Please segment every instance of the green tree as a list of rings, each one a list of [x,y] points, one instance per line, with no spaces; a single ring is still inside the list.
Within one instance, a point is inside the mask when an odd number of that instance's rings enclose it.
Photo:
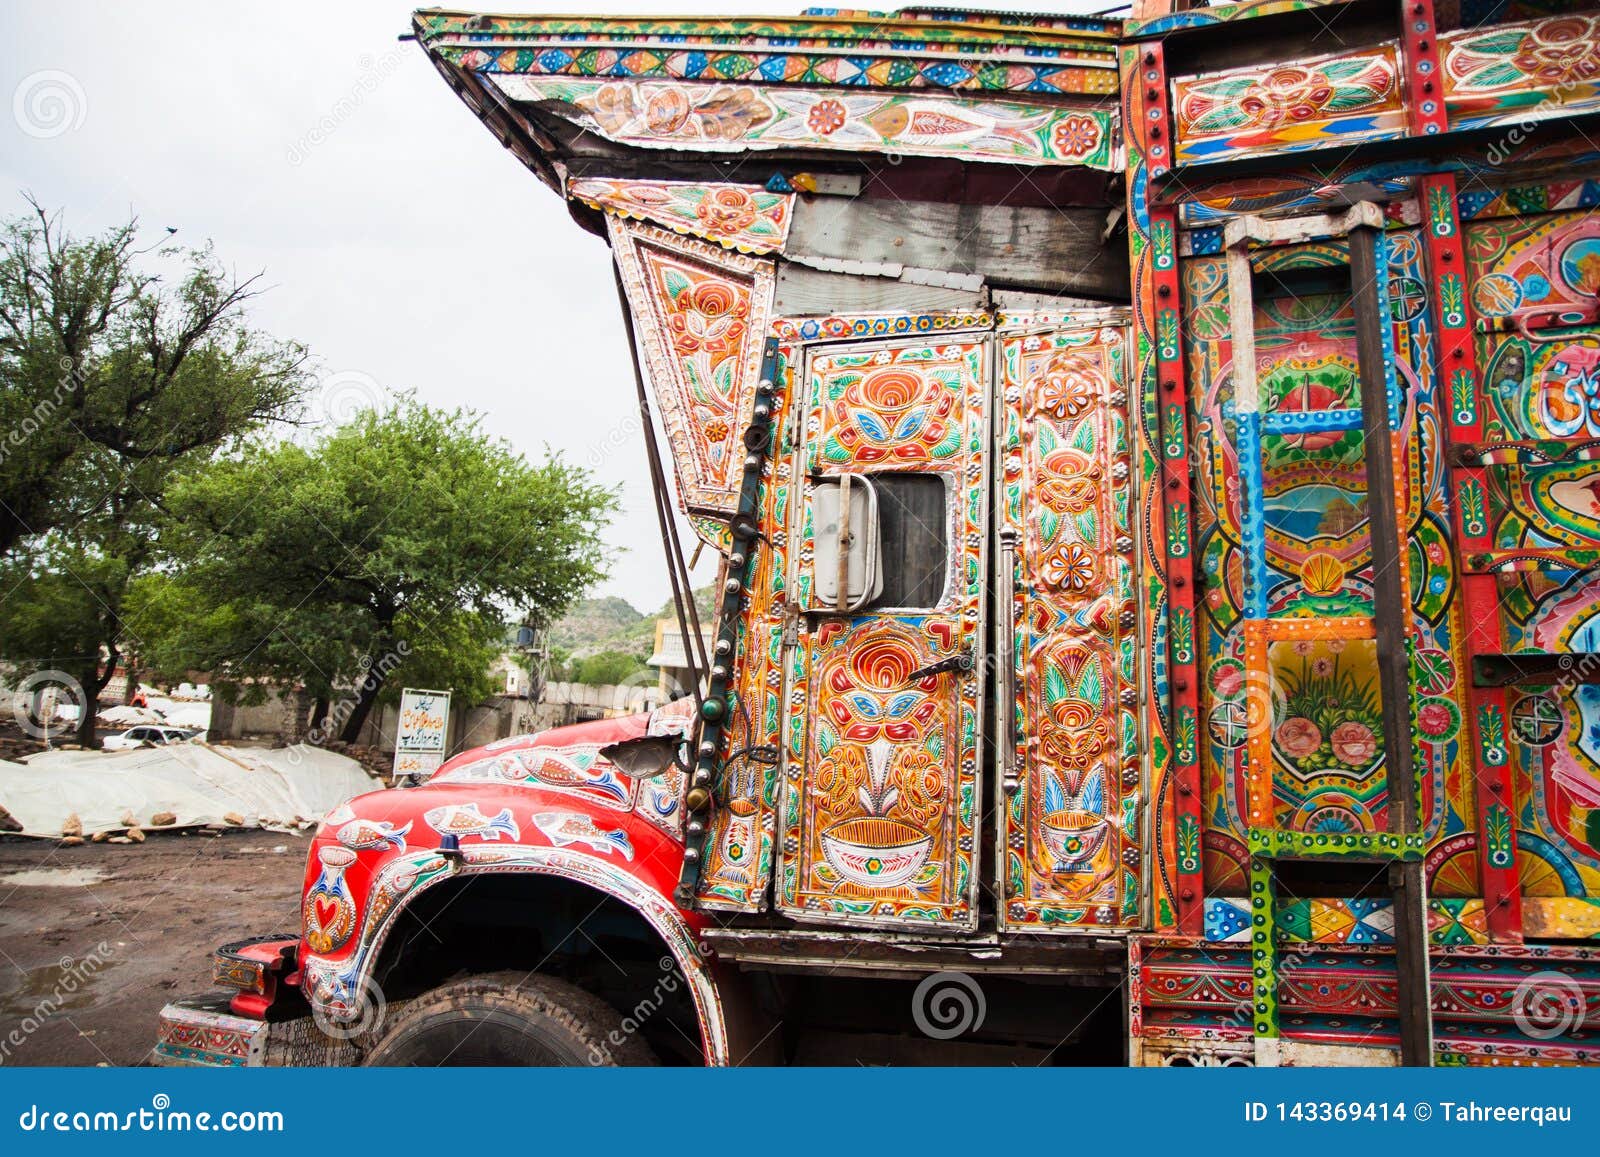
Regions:
[[[56,528],[71,529],[94,517],[147,510],[169,471],[267,423],[291,416],[308,383],[305,347],[272,339],[247,325],[244,308],[256,295],[256,277],[240,280],[228,274],[210,249],[140,249],[136,220],[81,240],[30,199],[32,213],[0,222],[0,557]]]
[[[330,707],[328,725],[353,742],[379,696],[405,682],[450,688],[469,701],[487,693],[487,666],[503,645],[507,625],[529,614],[549,622],[605,571],[600,532],[616,505],[615,494],[556,456],[536,467],[483,430],[476,415],[440,412],[406,399],[384,412],[369,411],[309,444],[261,445],[189,475],[168,495],[172,519],[166,538],[175,573],[140,590],[139,628],[151,641],[146,655],[164,670],[208,669],[217,680],[299,682]]]
[[[612,650],[575,660],[572,665],[572,682],[597,686],[621,684],[631,677],[649,669],[637,656],[626,652]]]
[[[139,249],[134,221],[85,240],[77,238],[31,201],[33,214],[0,223],[0,591],[0,656],[18,667],[63,669],[81,684],[85,700],[77,740],[95,747],[95,704],[99,693],[137,639],[123,617],[128,588],[156,557],[163,496],[172,477],[272,422],[294,418],[309,382],[306,350],[251,329],[245,316],[255,279],[238,280],[226,271],[210,249]]]

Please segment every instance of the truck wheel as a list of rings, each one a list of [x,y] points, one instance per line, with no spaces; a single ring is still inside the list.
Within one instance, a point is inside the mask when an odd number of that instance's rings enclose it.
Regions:
[[[423,1067],[520,1066],[653,1066],[659,1062],[639,1032],[623,1032],[621,1015],[599,998],[569,983],[547,976],[510,971],[460,978],[435,989],[408,1005],[363,1063],[369,1066]]]

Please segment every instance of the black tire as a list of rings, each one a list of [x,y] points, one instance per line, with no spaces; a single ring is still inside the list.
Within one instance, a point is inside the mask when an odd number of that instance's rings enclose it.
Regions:
[[[569,983],[547,976],[507,971],[461,978],[442,985],[407,1005],[363,1063],[369,1066],[421,1067],[524,1066],[653,1066],[659,1062],[639,1032],[623,1032],[621,1015],[599,998]]]

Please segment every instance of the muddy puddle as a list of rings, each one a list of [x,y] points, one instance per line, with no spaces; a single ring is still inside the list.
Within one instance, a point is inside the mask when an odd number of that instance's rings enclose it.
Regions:
[[[0,971],[0,1025],[29,1018],[43,1019],[56,1013],[87,1009],[94,1006],[100,993],[98,987],[121,962],[91,954],[80,961],[65,957],[59,962],[29,969]]]
[[[82,887],[101,881],[107,875],[103,869],[95,867],[73,867],[69,868],[35,868],[0,875],[0,888],[21,887]]]

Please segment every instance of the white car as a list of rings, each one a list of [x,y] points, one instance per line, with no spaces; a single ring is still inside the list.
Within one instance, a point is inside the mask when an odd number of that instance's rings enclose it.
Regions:
[[[119,734],[105,737],[102,742],[103,750],[130,750],[146,745],[163,745],[188,741],[200,733],[190,729],[153,725],[144,725],[131,728]]]

